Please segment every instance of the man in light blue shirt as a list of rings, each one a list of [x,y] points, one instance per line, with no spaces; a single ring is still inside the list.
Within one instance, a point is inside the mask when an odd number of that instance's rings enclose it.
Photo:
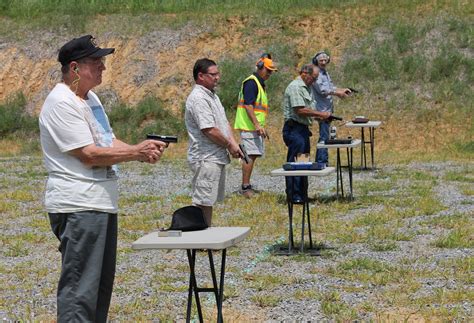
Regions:
[[[330,112],[331,114],[334,112],[333,95],[337,96],[340,98],[345,98],[351,95],[351,90],[347,88],[338,88],[333,84],[329,74],[326,70],[326,66],[330,61],[330,57],[323,51],[315,54],[312,60],[313,64],[319,68],[320,72],[318,78],[312,83],[312,94],[313,98],[316,102],[316,110],[322,112]],[[318,142],[329,140],[330,120],[319,120],[319,132],[320,134]],[[316,162],[321,163],[328,164],[328,152],[327,147],[323,149],[317,149],[316,154]]]

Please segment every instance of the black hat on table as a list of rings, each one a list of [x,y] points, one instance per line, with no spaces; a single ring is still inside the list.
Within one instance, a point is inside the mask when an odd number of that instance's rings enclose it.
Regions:
[[[75,38],[68,42],[60,48],[58,56],[58,60],[62,66],[66,65],[70,62],[83,58],[88,57],[96,58],[105,56],[110,54],[114,52],[116,48],[101,48],[97,45],[93,36],[89,35],[87,35],[77,38]]]

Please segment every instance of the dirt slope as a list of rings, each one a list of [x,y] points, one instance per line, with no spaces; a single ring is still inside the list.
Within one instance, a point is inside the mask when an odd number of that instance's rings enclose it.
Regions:
[[[253,18],[230,17],[209,26],[197,26],[190,23],[176,30],[166,29],[157,29],[137,37],[130,35],[116,35],[112,32],[102,33],[91,30],[102,47],[116,47],[116,53],[107,59],[103,84],[96,90],[107,103],[122,101],[131,104],[136,104],[145,96],[150,94],[163,99],[172,110],[179,109],[192,85],[191,69],[196,59],[207,56],[218,61],[224,57],[237,58],[244,55],[257,56],[269,44],[281,42],[296,44],[299,61],[304,62],[308,61],[313,53],[320,48],[330,48],[336,61],[347,42],[357,35],[362,33],[364,20],[370,11],[359,8],[357,11],[335,12],[320,15],[316,15],[306,18],[284,17],[275,25],[249,32],[245,29]],[[12,94],[21,91],[27,96],[31,112],[38,112],[45,97],[50,89],[60,78],[59,65],[56,61],[58,47],[73,36],[41,31],[35,31],[28,35],[26,39],[20,43],[0,38],[0,102],[4,101]],[[346,19],[351,15],[358,19]],[[281,31],[291,29],[290,34]],[[369,15],[375,15],[373,8]]]

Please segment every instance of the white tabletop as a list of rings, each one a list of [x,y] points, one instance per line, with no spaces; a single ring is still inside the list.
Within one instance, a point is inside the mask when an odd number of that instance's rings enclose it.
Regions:
[[[250,231],[250,227],[211,227],[204,230],[186,232],[182,232],[182,237],[159,237],[157,232],[153,232],[146,235],[133,242],[132,249],[204,249],[221,250],[232,246],[244,240]]]
[[[334,172],[336,168],[332,167],[327,167],[322,170],[293,170],[287,171],[282,168],[271,171],[270,175],[273,176],[326,176]]]
[[[331,144],[317,143],[317,148],[352,148],[360,145],[361,144],[361,140],[359,139],[353,139],[351,144]]]
[[[376,128],[380,126],[382,122],[380,121],[369,121],[366,123],[353,123],[352,121],[346,123],[345,126],[350,127],[367,127]]]

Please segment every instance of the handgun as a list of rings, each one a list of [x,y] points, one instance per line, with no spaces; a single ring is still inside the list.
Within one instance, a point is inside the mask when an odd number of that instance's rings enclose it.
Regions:
[[[147,139],[149,139],[161,141],[167,143],[176,143],[178,142],[178,138],[177,136],[161,135],[151,134],[147,134]]]
[[[327,122],[332,122],[334,120],[342,121],[343,119],[344,118],[340,117],[334,115],[330,115],[327,120],[329,121]]]
[[[243,159],[246,163],[247,164],[248,164],[250,160],[249,161],[249,157],[243,145],[241,144],[239,144],[239,147],[241,151],[242,151],[244,156],[243,155]]]

